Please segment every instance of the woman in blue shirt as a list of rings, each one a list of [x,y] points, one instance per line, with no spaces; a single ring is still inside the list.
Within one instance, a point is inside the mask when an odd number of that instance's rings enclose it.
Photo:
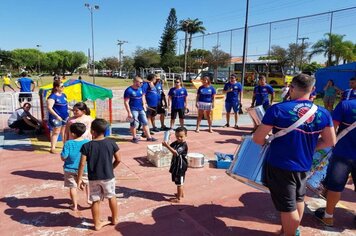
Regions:
[[[207,119],[209,128],[209,132],[212,133],[212,121],[211,112],[214,106],[214,100],[216,92],[215,87],[211,86],[211,82],[209,76],[204,76],[202,79],[202,86],[200,86],[197,92],[196,102],[196,106],[198,109],[198,115],[196,128],[195,132],[199,132],[200,130],[200,124],[205,112]]]
[[[63,142],[65,142],[64,138],[65,126],[67,120],[69,116],[68,109],[68,104],[66,95],[63,93],[64,85],[58,80],[53,82],[53,86],[52,91],[50,95],[47,100],[47,106],[49,113],[48,122],[52,129],[51,139],[51,146],[50,153],[55,154],[56,146],[59,134],[61,134]]]

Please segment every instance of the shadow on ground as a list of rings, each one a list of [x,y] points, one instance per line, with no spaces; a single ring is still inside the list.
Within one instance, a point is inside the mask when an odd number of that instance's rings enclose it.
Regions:
[[[268,193],[246,193],[241,196],[240,201],[245,205],[242,207],[228,207],[216,204],[206,204],[198,206],[184,205],[174,205],[164,206],[156,209],[152,212],[152,216],[155,222],[154,224],[145,224],[134,222],[124,222],[117,225],[115,229],[123,235],[225,235],[271,235],[275,235],[275,233],[265,231],[233,226],[228,226],[224,221],[218,218],[228,218],[232,220],[253,222],[254,221],[269,224],[278,224],[278,218],[274,215],[271,217],[266,217],[270,208],[271,201]]]
[[[44,171],[32,170],[23,170],[19,171],[14,171],[10,174],[17,175],[34,179],[50,180],[63,181],[64,179],[63,173],[53,172]]]

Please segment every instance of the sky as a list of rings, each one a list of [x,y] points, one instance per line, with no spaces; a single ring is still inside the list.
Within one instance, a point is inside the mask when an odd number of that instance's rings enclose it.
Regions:
[[[11,50],[19,48],[34,48],[39,45],[38,49],[44,52],[59,50],[83,51],[86,55],[91,45],[90,11],[83,5],[87,3],[94,5],[99,5],[100,9],[93,12],[94,30],[95,60],[107,57],[118,56],[117,40],[123,40],[128,41],[122,47],[124,55],[131,56],[138,46],[144,48],[153,47],[157,49],[171,8],[175,8],[178,21],[189,18],[193,19],[197,18],[203,22],[207,34],[236,28],[243,27],[245,20],[246,0],[134,0],[89,0],[85,1],[81,0],[0,0],[0,26],[1,32],[0,41],[0,50]],[[249,15],[249,25],[251,25],[329,11],[356,6],[356,0],[250,0]],[[344,18],[340,18],[344,24],[349,24],[350,30],[346,29],[347,35],[346,39],[356,43],[356,35],[351,33],[356,27],[356,20],[349,20],[347,13]],[[248,37],[252,47],[248,52],[261,51],[257,45],[267,42],[265,38],[258,43],[258,32],[254,38],[251,31],[252,37]],[[181,42],[184,36],[182,32],[178,32],[178,42]],[[237,47],[242,48],[242,41],[236,41]],[[311,27],[317,29],[318,25],[311,22]],[[277,34],[277,29],[283,29],[282,25],[274,28]],[[325,29],[329,29],[326,23]],[[275,43],[279,43],[276,37]]]

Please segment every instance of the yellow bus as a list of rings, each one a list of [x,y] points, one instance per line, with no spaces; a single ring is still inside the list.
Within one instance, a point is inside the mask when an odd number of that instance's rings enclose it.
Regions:
[[[246,70],[244,84],[253,86],[257,84],[258,76],[262,75],[266,76],[267,82],[269,84],[272,86],[284,86],[284,82],[290,82],[292,78],[290,75],[295,74],[291,67],[287,69],[282,67],[277,60],[258,60],[256,61],[250,61],[246,62]],[[242,66],[242,62],[233,63],[233,71],[238,75],[241,81]]]

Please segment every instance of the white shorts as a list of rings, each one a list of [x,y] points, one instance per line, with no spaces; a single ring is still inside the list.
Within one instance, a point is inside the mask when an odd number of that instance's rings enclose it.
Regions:
[[[90,191],[89,196],[89,200],[93,201],[93,202],[102,200],[103,202],[104,198],[108,198],[109,199],[113,197],[116,197],[115,188],[115,178],[111,178],[113,179],[103,180],[90,180],[89,183],[89,189]]]
[[[77,177],[77,173],[69,172],[65,171],[64,174],[64,187],[75,188],[77,188],[77,181],[76,183]],[[83,173],[82,180],[84,184],[88,184],[88,175]]]
[[[198,102],[198,109],[201,110],[205,110],[209,111],[212,110],[212,103],[202,102]]]

